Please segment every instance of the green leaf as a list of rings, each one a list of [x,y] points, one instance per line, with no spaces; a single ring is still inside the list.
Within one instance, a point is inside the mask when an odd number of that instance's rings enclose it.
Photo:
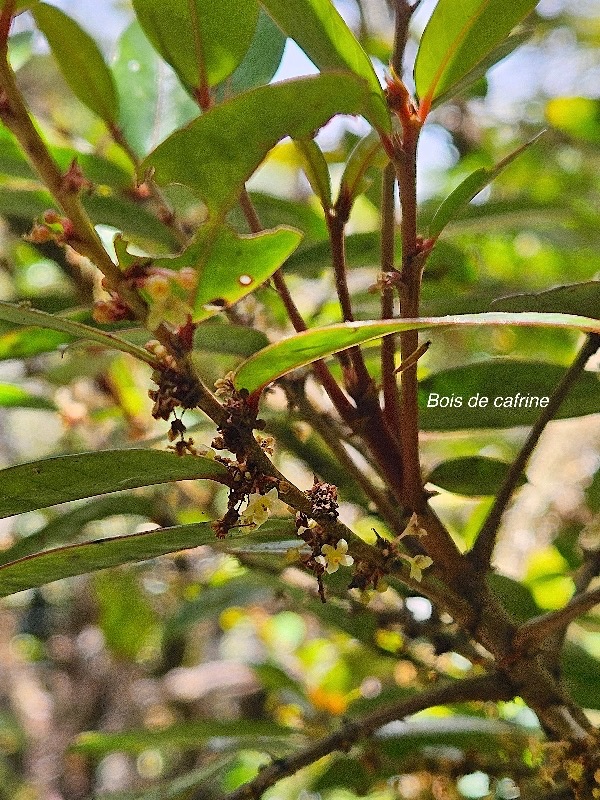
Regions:
[[[102,451],[55,457],[10,467],[0,471],[0,518],[5,517],[70,501],[112,492],[173,481],[199,479],[223,480],[227,473],[225,467],[211,459],[193,456],[180,457],[171,452],[151,450],[132,449]]]
[[[112,76],[95,41],[72,19],[57,8],[44,3],[37,3],[32,12],[37,25],[46,38],[65,80],[77,98],[92,111],[99,116],[109,125],[117,122],[119,111],[118,97]]]
[[[507,359],[497,359],[456,368],[434,374],[422,381],[419,388],[420,422],[423,430],[448,431],[470,429],[505,428],[533,424],[540,414],[541,408],[535,400],[530,408],[524,406],[518,407],[519,398],[548,398],[565,373],[566,369],[555,364]],[[585,371],[571,389],[554,418],[561,419],[597,413],[599,385],[597,374]],[[447,398],[443,406],[439,398]]]
[[[286,265],[286,271],[296,272],[308,278],[320,276],[325,269],[329,269],[331,264],[331,247],[328,240],[324,240],[298,250],[289,260]],[[380,238],[378,233],[374,232],[351,234],[346,239],[346,254],[349,267],[376,267],[380,259]],[[396,247],[400,248],[400,238],[396,236]]]
[[[17,386],[10,384],[0,384],[0,407],[9,408],[26,408],[52,410],[56,410],[56,406],[50,401],[43,397],[34,395]]]
[[[25,305],[14,305],[0,301],[0,319],[21,325],[30,325],[67,334],[78,339],[90,340],[111,349],[120,350],[154,366],[155,360],[147,351],[128,342],[114,335],[69,319],[33,309]]]
[[[473,497],[495,495],[507,474],[510,464],[500,460],[477,456],[472,456],[452,459],[437,465],[427,477],[427,481],[449,492]],[[519,485],[525,484],[525,479],[521,478]]]
[[[537,604],[529,587],[507,576],[494,572],[487,574],[487,580],[493,592],[501,601],[504,607],[519,624],[544,612]]]
[[[257,27],[251,44],[243,60],[228,80],[225,86],[225,92],[232,91],[236,94],[269,83],[275,74],[280,64],[286,44],[286,38],[278,27],[264,11],[260,9]]]
[[[133,6],[138,19],[148,38],[159,53],[173,68],[184,85],[190,92],[203,91],[227,78],[241,62],[251,43],[258,19],[258,0],[156,0],[133,0]]]
[[[600,315],[600,281],[593,280],[585,282],[559,286],[543,292],[516,294],[494,300],[492,304],[499,311],[515,312],[534,311],[539,312],[574,313],[598,319]]]
[[[162,555],[213,543],[216,535],[208,522],[194,525],[180,526],[124,536],[119,536],[55,549],[0,566],[0,597],[43,585],[54,581],[124,564],[152,559]]]
[[[201,767],[173,778],[156,783],[139,790],[117,792],[98,796],[98,800],[189,800],[193,797],[199,797],[201,788],[204,784],[212,786],[220,779],[219,773],[224,772],[237,758],[237,754],[229,754],[222,757],[210,759],[208,766]]]
[[[380,138],[377,132],[373,131],[358,142],[349,155],[341,181],[338,196],[352,203],[364,190],[366,178],[366,173],[371,166],[376,165],[383,168],[389,159],[383,149]]]
[[[308,138],[337,113],[358,114],[363,113],[368,94],[365,82],[350,75],[328,74],[284,82],[254,89],[213,108],[185,128],[174,133],[148,156],[142,168],[155,168],[155,179],[160,183],[181,183],[196,191],[206,203],[211,213],[218,217],[235,204],[246,182],[277,142],[288,135],[294,138]],[[190,158],[190,153],[202,153],[202,158]]]
[[[574,97],[566,98],[562,97],[550,100],[546,107],[546,118],[551,125],[562,132],[577,140],[596,145],[600,143],[600,100],[582,97]]]
[[[35,532],[19,540],[9,548],[0,552],[0,563],[8,563],[42,551],[54,545],[72,542],[80,536],[82,530],[88,523],[116,515],[134,515],[152,519],[156,514],[156,505],[150,498],[121,493],[89,501],[53,519]]]
[[[104,571],[94,576],[92,584],[95,591],[95,600],[98,611],[97,623],[101,631],[108,650],[118,658],[135,661],[143,648],[149,644],[158,633],[157,616],[150,603],[148,595],[144,593],[138,582],[136,573],[131,570],[111,570],[110,574]]]
[[[295,141],[295,145],[301,155],[304,171],[313,191],[320,201],[322,206],[326,209],[330,208],[332,204],[331,187],[331,182],[328,165],[322,151],[313,139],[298,140]]]
[[[467,91],[470,87],[485,76],[488,70],[512,53],[518,47],[530,39],[532,34],[532,29],[528,28],[523,29],[519,28],[511,33],[508,38],[499,44],[481,61],[461,79],[446,91],[436,97],[432,105],[433,109],[451,98],[456,97]]]
[[[150,149],[181,125],[188,122],[199,114],[199,108],[177,81],[171,80],[172,73],[145,36],[138,22],[134,21],[124,32],[117,43],[117,53],[111,67],[120,97],[120,107],[119,124],[125,139],[138,157],[144,157]]]
[[[247,357],[268,345],[268,338],[263,332],[254,328],[249,328],[242,325],[227,324],[206,324],[198,326],[194,335],[194,350],[224,354],[238,355]]]
[[[369,58],[330,0],[296,0],[292,3],[281,0],[261,0],[262,4],[285,33],[296,41],[314,63],[321,71],[336,70],[348,70],[366,81],[369,87],[369,97],[365,115],[376,128],[387,133],[391,132],[391,123],[384,94]]]
[[[434,238],[438,237],[448,223],[456,216],[458,211],[466,205],[483,189],[490,183],[516,158],[526,149],[536,142],[541,134],[538,135],[514,151],[492,168],[479,168],[460,183],[443,202],[436,212],[429,226],[429,236]]]
[[[168,251],[172,252],[176,245],[172,232],[152,214],[138,204],[114,195],[91,194],[82,198],[83,206],[94,223],[108,225],[124,232],[130,240],[143,247],[148,244],[153,252],[158,244],[161,252]],[[0,215],[14,216],[30,221],[33,217],[40,216],[47,210],[56,207],[48,191],[40,190],[13,189],[0,185]]]
[[[600,683],[600,661],[582,647],[572,642],[566,641],[563,651],[561,662],[562,673],[569,692],[574,701],[585,708],[600,710],[600,695],[597,690]]]
[[[29,61],[33,53],[33,31],[23,31],[9,36],[8,50],[9,62],[12,70],[16,72]]]
[[[289,736],[294,730],[266,720],[251,720],[242,718],[237,720],[209,720],[177,724],[160,730],[147,730],[143,729],[113,733],[90,731],[79,734],[71,746],[72,751],[99,759],[111,752],[118,751],[136,754],[148,749],[168,747],[186,750],[193,750],[201,748],[207,739],[218,737],[244,738],[251,737],[274,737]]]
[[[200,235],[179,257],[154,260],[154,266],[177,270],[189,266],[196,269],[199,275],[194,307],[194,321],[199,321],[213,316],[255,290],[276,271],[299,245],[302,235],[299,231],[281,226],[275,229],[253,234],[242,235],[225,226],[218,229],[201,230]]]
[[[439,0],[423,33],[416,58],[414,71],[415,85],[425,115],[435,100],[454,86],[482,61],[499,44],[508,37],[514,27],[534,9],[539,0],[513,0],[509,3],[504,0],[463,0],[459,5],[453,0]]]
[[[600,324],[595,320],[582,317],[556,314],[518,314],[485,313],[399,321],[393,320],[381,322],[368,321],[336,324],[300,333],[282,340],[263,349],[242,364],[236,371],[235,383],[238,388],[246,388],[252,395],[276,379],[299,367],[305,366],[319,359],[356,345],[394,333],[410,330],[459,326],[522,326],[570,329],[593,332],[600,331]]]
[[[23,326],[0,335],[0,360],[27,358],[44,353],[56,351],[59,346],[72,342],[74,337],[58,332]]]

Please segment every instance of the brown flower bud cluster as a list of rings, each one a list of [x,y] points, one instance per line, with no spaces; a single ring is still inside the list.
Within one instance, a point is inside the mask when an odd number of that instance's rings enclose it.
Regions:
[[[152,340],[146,344],[145,349],[157,357],[159,364],[152,374],[152,381],[158,385],[158,389],[148,391],[149,396],[154,402],[152,416],[156,419],[168,420],[176,408],[190,409],[196,407],[200,398],[197,382],[193,376],[181,371],[174,356],[168,352],[166,348],[156,340]]]
[[[311,516],[315,519],[324,518],[331,520],[337,519],[339,515],[339,508],[337,498],[337,487],[331,484],[315,480],[313,487],[306,493],[312,502],[312,512]]]
[[[229,373],[223,378],[215,381],[216,395],[223,400],[223,407],[226,412],[225,420],[217,428],[218,434],[213,441],[212,446],[219,451],[225,449],[235,454],[238,461],[244,461],[248,442],[254,428],[262,429],[264,422],[256,418],[256,408],[248,402],[248,393],[245,389],[237,390],[233,381],[233,373]]]

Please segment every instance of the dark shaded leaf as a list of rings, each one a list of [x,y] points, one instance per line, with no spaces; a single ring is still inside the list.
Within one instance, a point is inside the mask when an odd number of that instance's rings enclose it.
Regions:
[[[585,282],[559,286],[542,292],[517,294],[495,299],[492,304],[496,310],[515,312],[531,311],[581,314],[596,319],[600,318],[600,281],[595,280]]]
[[[447,491],[467,496],[478,496],[495,495],[502,483],[511,465],[500,460],[477,456],[452,459],[437,465],[427,477],[427,481]],[[523,476],[518,484],[526,483]]]
[[[71,542],[80,536],[84,526],[91,522],[115,515],[135,515],[152,519],[156,512],[155,503],[149,498],[120,493],[89,501],[51,520],[37,531],[19,540],[9,548],[0,552],[0,563],[8,563],[42,551],[54,545]]]
[[[565,373],[565,368],[553,364],[530,361],[499,359],[456,368],[431,375],[419,385],[420,424],[424,430],[450,430],[502,428],[533,424],[539,415],[541,407],[517,407],[520,398],[548,398]],[[586,371],[574,384],[555,417],[561,419],[596,413],[600,410],[600,385],[596,374]],[[463,403],[459,407],[451,398],[461,398]],[[440,406],[440,398],[447,398],[444,408]],[[488,398],[487,404],[480,402],[482,398]],[[512,403],[514,407],[504,406],[505,402]]]
[[[23,590],[36,587],[61,579],[133,562],[138,562],[206,544],[212,544],[215,540],[215,534],[209,522],[195,525],[182,526],[104,539],[82,544],[77,544],[51,550],[0,566],[0,598]]]
[[[79,339],[90,340],[110,349],[121,350],[149,364],[154,364],[154,359],[147,351],[128,342],[114,335],[64,317],[49,314],[31,308],[26,305],[14,305],[0,301],[0,319],[20,325],[33,325],[37,327],[60,332]]]

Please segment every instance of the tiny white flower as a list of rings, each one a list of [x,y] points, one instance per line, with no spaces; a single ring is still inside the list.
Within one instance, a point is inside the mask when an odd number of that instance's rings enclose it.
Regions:
[[[241,524],[257,528],[265,522],[270,517],[275,503],[278,499],[278,493],[276,488],[273,488],[263,495],[257,492],[249,495],[247,508],[240,515]]]
[[[335,546],[327,544],[322,546],[321,551],[323,555],[317,556],[316,561],[325,567],[327,573],[331,574],[337,571],[340,566],[351,566],[354,562],[352,556],[347,555],[348,547],[346,540],[340,539]]]

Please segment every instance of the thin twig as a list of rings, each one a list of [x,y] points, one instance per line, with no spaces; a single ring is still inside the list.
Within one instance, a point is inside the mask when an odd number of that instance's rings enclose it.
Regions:
[[[329,235],[336,290],[342,313],[343,321],[348,322],[354,321],[351,299],[347,279],[347,268],[345,242],[345,229],[351,204],[341,193],[334,209],[325,209],[325,214]],[[360,347],[356,346],[337,355],[342,367],[346,389],[356,403],[359,413],[361,412],[362,399],[370,393],[374,394],[374,383],[367,369]]]
[[[512,463],[507,475],[469,555],[470,560],[477,569],[488,570],[491,561],[498,531],[502,518],[520,478],[546,426],[555,416],[569,391],[584,369],[589,359],[600,347],[600,334],[589,334],[577,357],[554,390],[547,405],[538,418],[516,458]]]
[[[381,727],[391,722],[403,719],[424,709],[443,704],[484,700],[509,700],[514,696],[514,692],[500,674],[464,679],[430,689],[401,702],[376,710],[360,718],[352,719],[344,724],[336,731],[288,758],[275,761],[270,765],[262,769],[255,778],[227,795],[222,796],[222,800],[258,800],[266,790],[284,778],[294,774],[299,770],[336,751],[346,752],[357,742],[372,735]]]
[[[141,172],[141,162],[137,155],[130,145],[119,126],[113,123],[109,127],[110,133],[114,141],[121,147],[128,157],[136,171],[137,180],[144,180],[156,207],[160,221],[170,227],[180,245],[185,246],[188,242],[188,237],[181,225],[169,203],[162,192],[156,184],[150,177],[145,179]]]
[[[295,394],[294,401],[303,418],[315,430],[343,468],[357,483],[370,501],[374,504],[384,520],[390,527],[392,531],[396,531],[399,521],[397,508],[389,501],[384,492],[377,488],[366,475],[363,468],[357,465],[340,440],[335,434],[319,412],[306,397],[300,397]]]
[[[339,386],[323,360],[319,360],[312,365],[313,371],[324,388],[337,411],[347,424],[352,425],[356,416],[356,410]],[[295,331],[300,332],[307,330],[307,326],[292,297],[281,269],[279,269],[272,276],[274,285]],[[245,186],[239,198],[240,206],[252,233],[259,233],[264,229],[254,205]]]
[[[518,650],[522,650],[535,644],[543,642],[548,636],[565,627],[576,618],[600,603],[600,587],[576,596],[561,609],[530,619],[519,628],[514,641],[514,647]]]

